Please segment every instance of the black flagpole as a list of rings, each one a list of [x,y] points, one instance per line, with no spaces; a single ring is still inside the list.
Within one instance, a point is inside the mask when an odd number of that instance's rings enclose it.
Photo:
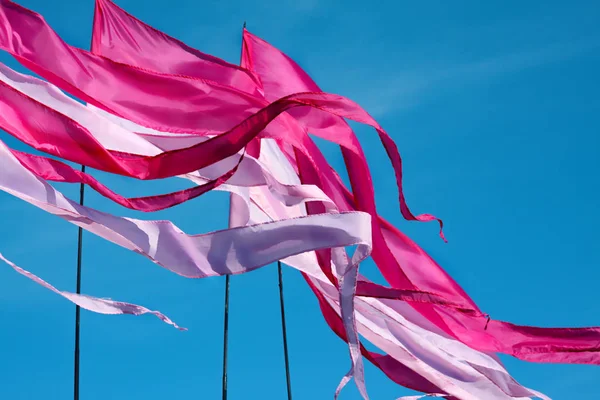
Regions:
[[[283,280],[282,265],[280,260],[277,264],[278,270],[278,275],[280,304],[281,316],[282,334],[285,366],[286,378],[287,396],[288,400],[292,400],[291,379],[287,338],[287,333],[285,311],[284,297],[283,286]],[[246,29],[246,22],[244,22],[243,28]]]
[[[280,302],[281,314],[282,334],[283,338],[284,358],[285,363],[286,379],[288,400],[292,400],[291,381],[289,362],[288,346],[287,341],[287,332],[286,325],[285,310],[283,288],[283,283],[282,268],[281,261],[278,261],[278,267],[279,289]]]
[[[74,400],[79,400],[80,363],[80,307],[76,304],[75,329],[74,363]],[[82,259],[83,230],[80,226],[78,229],[78,241],[76,283],[76,293],[81,295],[81,281]],[[85,187],[84,183],[80,183],[80,193],[79,204],[83,206],[84,204],[84,193]],[[81,172],[85,174],[85,165],[81,164]],[[93,31],[90,41],[90,49],[92,48],[93,38]],[[95,23],[96,15],[96,9],[94,9],[93,20]]]
[[[230,280],[230,275],[228,274],[225,278],[225,287],[224,310],[224,319],[223,342],[223,360],[222,383],[222,400],[227,400],[228,394],[227,389],[228,391],[227,369],[228,367],[228,340],[229,318],[229,302]],[[233,195],[230,195],[230,214],[231,212],[231,200]],[[246,26],[246,22],[244,22],[243,27],[244,29]],[[229,218],[231,221],[231,213]]]
[[[282,266],[280,261],[278,261],[278,268],[279,290],[283,341],[286,378],[287,396],[288,400],[292,400],[291,381],[288,350],[284,300],[283,289],[283,285]],[[228,333],[229,311],[229,283],[230,275],[226,275],[225,288],[224,313],[224,338],[223,359],[222,400],[227,400],[227,366],[228,344]],[[246,29],[246,23],[244,20],[243,28]]]
[[[79,389],[80,355],[80,307],[76,304],[75,329],[75,337],[74,360],[74,400],[79,400]],[[80,226],[78,229],[78,239],[77,262],[76,293],[81,294],[81,276],[82,254],[82,248],[83,230]],[[80,187],[80,195],[79,204],[84,205],[84,189],[85,185],[81,182]],[[81,171],[85,173],[85,166],[81,165]]]
[[[223,362],[222,385],[222,400],[227,400],[227,367],[228,345],[228,333],[229,311],[229,287],[230,275],[226,275],[225,280],[225,289],[224,312],[224,333]]]

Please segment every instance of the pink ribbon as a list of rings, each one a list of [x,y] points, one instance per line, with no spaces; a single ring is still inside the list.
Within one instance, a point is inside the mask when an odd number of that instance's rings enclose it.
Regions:
[[[50,290],[84,309],[97,313],[114,315],[121,314],[142,315],[147,313],[154,315],[166,323],[171,325],[180,330],[188,330],[185,328],[180,327],[162,313],[150,310],[144,307],[129,303],[100,298],[58,290],[53,286],[30,272],[21,268],[6,258],[0,253],[0,259],[10,266],[18,273],[24,276],[45,288]]]
[[[234,88],[199,78],[179,75],[168,75],[110,60],[68,45],[57,36],[39,15],[8,0],[0,1],[0,47],[10,53],[25,66],[65,90],[87,102],[119,116],[153,129],[172,132],[220,135],[198,145],[150,157],[110,154],[95,146],[88,132],[80,132],[77,125],[56,115],[43,115],[44,109],[28,103],[26,99],[19,98],[6,87],[0,87],[0,92],[10,110],[17,108],[29,112],[33,120],[42,122],[49,127],[69,130],[77,141],[91,147],[92,154],[82,152],[79,146],[64,147],[58,143],[42,143],[44,138],[35,132],[35,127],[25,121],[5,121],[5,129],[25,140],[18,128],[26,128],[34,138],[28,138],[46,151],[59,151],[61,157],[99,169],[144,179],[159,178],[184,174],[207,166],[234,154],[247,145],[260,133],[287,141],[310,157],[311,150],[306,148],[308,137],[294,118],[282,113],[296,107],[312,107],[324,112],[364,123],[376,129],[394,167],[399,192],[400,208],[405,217],[426,220],[435,219],[429,215],[414,217],[408,210],[402,191],[402,164],[397,148],[387,134],[362,108],[344,97],[323,93],[299,93],[287,96],[272,103]],[[342,137],[331,135],[330,139],[352,151],[357,151]],[[113,91],[117,85],[121,90]],[[53,57],[45,57],[50,52]]]

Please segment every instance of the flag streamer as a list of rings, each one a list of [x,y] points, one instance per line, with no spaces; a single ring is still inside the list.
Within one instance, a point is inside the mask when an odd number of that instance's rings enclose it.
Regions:
[[[497,399],[548,398],[515,382],[494,354],[505,353],[527,361],[600,364],[600,328],[536,328],[488,319],[461,287],[417,244],[377,214],[372,177],[362,148],[346,118],[374,127],[396,175],[401,215],[408,220],[443,222],[430,214],[414,215],[408,207],[402,188],[402,161],[396,144],[375,120],[357,104],[344,97],[326,93],[289,57],[243,27],[241,66],[237,66],[196,50],[135,18],[109,0],[96,0],[91,53],[66,44],[39,15],[8,0],[0,0],[0,47],[43,79],[19,73],[0,63],[0,127],[24,143],[57,159],[13,150],[0,141],[0,190],[79,226],[78,293],[63,292],[0,256],[15,271],[76,304],[76,335],[78,339],[79,307],[105,314],[151,314],[182,330],[162,313],[139,306],[80,294],[81,239],[82,229],[142,255],[174,273],[193,279],[226,275],[223,374],[223,399],[227,399],[227,364],[228,300],[230,275],[244,273],[277,261],[288,399],[291,394],[281,263],[298,269],[316,297],[326,323],[348,346],[351,363],[334,396],[353,378],[363,398],[368,399],[363,356],[398,384],[426,394],[404,398],[444,397],[450,399]],[[115,216],[83,205],[84,184],[125,208],[148,212],[173,207],[214,190],[231,192],[229,229],[197,235],[186,234],[169,221],[142,220]],[[74,169],[62,160],[135,179],[186,178],[194,187],[166,194],[129,198],[118,194],[88,173]],[[307,132],[340,146],[352,189],[348,190]],[[372,283],[360,273],[359,263],[370,255],[390,286]],[[80,183],[80,203],[67,198],[47,182]],[[78,392],[78,342],[76,338],[75,363],[75,398]],[[376,346],[381,353],[368,350],[362,345],[361,337]],[[63,93],[61,89],[85,102],[84,106]],[[351,256],[345,249],[356,246]]]

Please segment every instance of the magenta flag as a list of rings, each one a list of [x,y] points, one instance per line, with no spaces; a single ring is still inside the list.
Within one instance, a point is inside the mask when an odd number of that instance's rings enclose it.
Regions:
[[[165,209],[195,198],[217,187],[234,175],[243,159],[240,157],[234,168],[215,179],[191,188],[165,194],[131,198],[127,198],[114,192],[98,181],[91,175],[77,170],[58,160],[17,151],[12,152],[22,165],[37,176],[48,181],[67,183],[82,183],[89,186],[105,197],[127,208],[139,211],[151,212]]]
[[[354,375],[361,393],[367,398],[362,373],[358,332],[385,330],[368,338],[431,384],[426,393],[444,392],[467,398],[482,398],[470,392],[483,385],[496,384],[489,398],[511,398],[524,395],[521,387],[511,386],[508,374],[499,379],[496,367],[489,371],[491,364],[470,363],[464,370],[446,357],[437,360],[448,368],[442,375],[464,374],[478,384],[471,388],[432,373],[421,361],[434,356],[438,340],[428,347],[405,329],[407,323],[389,319],[394,315],[382,297],[420,295],[425,300],[410,303],[439,332],[482,352],[499,351],[535,361],[598,363],[599,328],[563,329],[526,328],[486,319],[465,293],[417,246],[384,221],[378,220],[368,168],[358,141],[342,119],[351,118],[375,127],[395,168],[402,212],[407,219],[434,220],[433,215],[413,216],[407,208],[401,189],[401,160],[394,142],[365,111],[345,98],[319,92],[267,94],[268,84],[255,90],[249,85],[243,89],[231,86],[236,79],[223,76],[226,82],[218,83],[201,77],[176,74],[177,67],[192,71],[193,57],[209,65],[211,61],[179,42],[163,37],[163,52],[173,46],[172,57],[153,64],[154,71],[145,70],[142,53],[131,52],[128,63],[102,58],[64,44],[39,16],[6,0],[0,0],[0,46],[43,77],[98,107],[149,128],[203,136],[220,134],[204,141],[147,154],[132,147],[130,153],[108,148],[94,135],[92,126],[65,114],[4,82],[0,87],[0,122],[14,135],[41,150],[69,159],[87,159],[102,169],[145,180],[193,173],[232,158],[260,137],[274,137],[305,185],[282,186],[278,193],[290,190],[293,204],[308,203],[311,216],[233,229],[196,237],[186,236],[172,225],[120,219],[70,204],[64,209],[48,202],[41,187],[30,177],[87,183],[114,201],[132,204],[88,177],[41,158],[3,151],[12,168],[4,190],[36,205],[92,229],[101,236],[139,252],[187,276],[206,276],[245,272],[268,262],[313,250],[334,248],[316,253],[327,286],[317,288],[339,319],[352,356],[352,369],[340,387]],[[306,134],[307,129],[342,146],[355,194],[353,198]],[[393,288],[383,288],[361,280],[357,263],[370,253],[371,227],[375,246],[374,258]],[[121,15],[99,29],[124,23],[136,25],[128,34],[143,34],[157,41],[161,36],[136,20]],[[265,187],[248,186],[249,198],[260,205],[260,193],[277,192],[276,184]],[[237,174],[236,167],[219,171],[212,184],[215,189]],[[262,79],[255,55],[247,47],[243,52],[249,54],[248,67]],[[354,287],[361,288],[377,305],[355,301]],[[360,244],[351,261],[338,247]],[[177,205],[178,194],[171,193],[159,198]],[[134,244],[141,237],[152,238],[147,249]],[[418,344],[413,353],[402,348],[408,339]],[[304,192],[308,184],[322,190],[315,196]],[[293,81],[296,67],[280,69]],[[254,220],[251,208],[238,222]],[[36,198],[24,182],[29,181],[39,192]],[[281,87],[271,86],[269,90],[289,90],[291,82]],[[51,136],[45,137],[38,125],[47,126]],[[280,57],[262,60],[284,65]],[[125,89],[116,94],[108,90],[116,85]],[[305,74],[295,81],[307,86]],[[101,48],[118,35],[96,45]],[[243,77],[244,68],[233,68]],[[24,181],[15,180],[17,170]],[[310,271],[306,264],[298,269]],[[217,268],[226,264],[228,271]],[[57,55],[67,57],[57,62]],[[225,62],[219,67],[229,69]]]
[[[593,342],[600,339],[600,328],[569,328],[561,329],[525,327],[499,321],[491,321],[487,324],[487,316],[482,313],[457,283],[415,243],[386,221],[378,216],[379,223],[373,226],[373,240],[374,246],[372,256],[385,277],[394,287],[403,287],[401,282],[392,275],[385,264],[396,261],[398,268],[404,272],[412,287],[446,296],[460,303],[469,304],[466,308],[473,311],[468,313],[437,309],[428,305],[414,305],[416,309],[450,335],[478,350],[507,353],[524,360],[546,362],[600,364],[599,344]],[[280,51],[244,29],[244,43],[243,60],[259,77],[264,86],[266,97],[286,96],[286,90],[301,91],[314,91],[319,89],[312,79],[292,60]],[[349,126],[340,118],[330,117],[334,120],[328,123],[354,136]],[[339,180],[335,183],[348,199],[350,195]],[[356,159],[345,157],[349,172]],[[362,193],[358,190],[354,190],[354,199]],[[302,163],[297,163],[302,176]],[[382,233],[383,239],[378,235],[378,231]]]
[[[128,13],[109,0],[96,0],[93,28],[92,52],[121,63],[155,71],[169,70],[173,74],[199,78],[235,88],[254,95],[262,95],[262,89],[258,80],[253,73],[246,69],[192,48],[178,40],[167,35],[144,23]]]
[[[5,168],[0,173],[0,188],[12,194],[118,244],[132,249],[177,273],[192,277],[212,276],[227,273],[242,273],[254,268],[248,267],[275,257],[282,257],[284,261],[315,278],[326,301],[339,316],[338,296],[335,286],[319,271],[300,261],[305,254],[304,250],[324,239],[323,245],[340,245],[368,242],[370,222],[361,215],[335,215],[313,216],[315,227],[319,227],[328,239],[319,236],[318,230],[308,229],[302,218],[221,231],[201,236],[187,236],[166,221],[144,221],[114,217],[77,204],[66,199],[58,192],[34,178],[0,145],[1,160]],[[458,369],[437,373],[434,369],[418,363],[410,366],[437,383],[441,389],[435,389],[436,385],[420,386],[424,381],[416,376],[407,375],[408,384],[429,392],[463,393],[465,399],[477,399],[477,394],[469,394],[471,390],[483,390],[490,394],[490,399],[504,399],[513,398],[498,392],[497,384],[488,381],[498,374],[506,382],[511,382],[509,374],[502,375],[501,366],[497,365],[493,369],[501,369],[489,376],[472,366],[457,364]],[[400,344],[393,338],[399,334],[382,326],[379,335],[367,338],[392,350]],[[467,374],[477,383],[473,389],[470,382],[447,382],[446,374]],[[395,357],[407,363],[417,360],[409,350],[396,351]],[[360,317],[358,328],[372,326],[368,316],[372,311],[358,309],[357,316],[365,315],[367,319]],[[295,237],[293,241],[286,244],[279,240],[277,248],[273,247],[273,239],[265,238],[265,234],[280,237]],[[460,360],[467,358],[481,367],[482,360],[474,359],[463,351],[453,356]],[[105,311],[105,303],[101,301],[89,307],[91,311],[101,312]],[[361,236],[347,237],[335,232],[341,232],[340,228],[350,233],[349,228]],[[261,248],[263,240],[258,237],[263,237],[269,249]],[[411,338],[412,341],[424,336],[421,332]],[[393,369],[395,374],[402,373],[401,369]],[[307,237],[302,236],[303,230],[311,236]],[[296,230],[301,236],[289,234]],[[377,362],[383,363],[385,359],[380,357]],[[288,256],[297,252],[296,256]],[[448,347],[444,352],[452,350]]]
[[[356,329],[364,338],[390,354],[384,355],[369,352],[357,342],[359,350],[393,380],[410,388],[427,393],[445,393],[465,399],[503,399],[522,398],[532,396],[547,399],[544,395],[519,385],[492,355],[476,351],[454,339],[447,337],[443,332],[407,305],[385,299],[360,296],[357,291],[355,302]],[[288,258],[282,261],[301,270],[318,299],[326,320],[335,332],[346,341],[350,341],[342,316],[343,305],[337,301],[338,295],[335,284],[320,270],[315,254],[311,252]],[[276,196],[266,191],[257,192],[252,187],[249,203],[252,223],[302,216],[306,213],[300,208],[278,208]],[[298,184],[299,180],[290,163],[286,161],[278,147],[264,138],[259,159],[273,172],[277,171],[277,178],[288,184]],[[364,390],[363,376],[357,372],[355,376],[358,386]],[[359,274],[358,281],[364,283],[370,282]],[[263,211],[252,212],[253,207]],[[345,378],[337,392],[346,382]]]
[[[24,167],[5,144],[0,141],[0,189],[35,206],[60,217],[122,247],[144,255],[154,262],[181,276],[196,278],[245,273],[280,259],[318,249],[352,246],[356,245],[355,255],[348,265],[356,264],[369,255],[371,246],[370,215],[361,212],[330,213],[212,232],[200,235],[187,235],[169,221],[148,221],[114,216],[79,204],[68,199],[42,179],[36,176]]]
[[[320,164],[315,170],[326,171],[330,169],[325,160],[314,160],[313,144],[294,118],[282,113],[292,108],[309,106],[331,114],[355,120],[375,127],[388,153],[396,174],[401,212],[408,218],[412,218],[402,191],[402,162],[397,147],[381,127],[361,108],[351,101],[340,96],[323,93],[301,93],[288,96],[268,105],[267,101],[231,88],[198,79],[148,71],[112,61],[67,45],[50,28],[40,16],[7,0],[0,0],[0,23],[5,29],[0,32],[0,47],[8,51],[26,66],[66,90],[90,103],[141,125],[165,131],[201,133],[220,133],[234,125],[230,130],[202,144],[150,157],[138,157],[130,155],[103,154],[102,148],[92,154],[96,164],[103,163],[103,169],[144,179],[167,177],[186,173],[209,165],[234,154],[249,143],[262,132],[292,145],[305,155],[306,162]],[[31,100],[11,92],[10,88],[4,87],[2,93],[11,112],[9,116],[14,117],[14,109],[27,109],[33,120],[45,118],[49,127],[53,125],[60,131],[73,131],[81,136],[76,142],[85,142],[89,132],[78,133],[79,127],[61,116],[46,113],[42,104],[32,104]],[[20,126],[29,121],[6,121],[8,132],[21,135],[21,141],[26,133],[14,131],[19,129],[30,130],[29,134],[34,136],[36,125]],[[60,156],[75,162],[81,162],[81,149],[75,147],[68,150],[62,148]],[[331,134],[330,139],[360,156],[360,148],[348,143],[337,134]],[[37,143],[46,150],[57,150],[57,144]],[[417,218],[421,220],[433,220],[433,216],[425,214]],[[42,141],[44,137],[37,134],[32,140]],[[363,168],[356,168],[357,173],[367,173]],[[114,86],[119,86],[121,90],[114,92]],[[20,40],[10,40],[16,34]]]
[[[125,62],[138,67],[168,74],[177,75],[182,68],[186,69],[192,77],[205,78],[206,69],[223,68],[223,62],[213,58],[215,65],[207,66],[205,54],[143,23],[121,9],[109,0],[97,0],[96,5],[96,13],[93,34],[93,52],[119,62]],[[335,124],[331,122],[340,120],[346,126],[342,118],[323,112],[322,108],[299,107],[301,108],[287,110],[288,114],[296,115],[305,128],[310,128],[310,132],[323,137],[327,140],[335,141],[350,149],[348,154],[357,152],[363,163],[362,168],[351,172],[354,176],[363,168],[369,169],[358,142],[354,136],[335,129]],[[428,221],[436,218],[429,215],[414,216],[409,210],[401,193],[401,210],[405,218]],[[385,131],[379,130],[380,137],[389,153],[398,153],[395,145]],[[297,86],[299,90],[288,90],[285,95],[306,92],[322,92],[319,88]],[[397,174],[401,176],[401,158],[395,154],[391,156]],[[149,60],[149,56],[157,52],[171,54],[171,57],[158,57],[160,61]],[[360,183],[370,186],[370,179],[360,175]],[[275,97],[271,95],[265,98],[270,102],[285,96]],[[246,50],[243,50],[243,63],[248,59]],[[223,72],[227,76],[238,67],[230,67],[231,71]],[[367,190],[364,186],[361,190]]]
[[[249,188],[264,186],[286,207],[317,201],[327,204],[335,209],[335,205],[318,187],[311,185],[286,185],[276,179],[263,163],[251,157],[239,154],[203,169],[183,176],[201,186],[169,194],[136,198],[126,198],[115,193],[94,179],[91,175],[82,173],[57,160],[11,150],[14,157],[33,174],[42,179],[63,182],[82,182],[88,184],[101,194],[126,207],[144,211],[153,211],[173,204],[165,202],[175,201],[182,197],[186,198],[195,191],[211,184],[220,177],[227,176],[236,171],[227,181],[228,191],[236,190],[232,185]],[[51,113],[76,119],[82,129],[87,131],[98,146],[106,146],[107,150],[120,154],[128,153],[134,155],[159,155],[166,149],[174,149],[185,148],[193,138],[192,143],[204,142],[207,138],[172,136],[164,136],[159,132],[147,132],[141,135],[129,130],[142,128],[96,109],[84,106],[68,97],[47,83],[26,75],[19,74],[0,64],[0,80],[12,87],[22,90],[35,97],[36,102],[45,104]],[[357,290],[364,296],[392,298],[403,298],[418,302],[431,302],[456,307],[461,307],[431,293],[387,288],[377,285],[359,282]],[[52,137],[50,128],[43,130]],[[59,139],[47,141],[49,145]],[[57,134],[62,134],[60,130],[56,130]],[[159,147],[151,142],[156,142]]]
[[[487,319],[477,308],[460,287],[427,255],[415,244],[386,222],[381,220],[378,229],[379,233],[374,229],[375,252],[373,256],[389,281],[397,288],[425,288],[434,293],[443,293],[448,298],[463,304],[465,309],[473,310],[470,314],[480,325],[482,331]],[[318,90],[314,82],[305,80],[308,75],[304,74],[298,79],[290,73],[300,69],[284,56],[285,61],[272,65],[272,60],[282,60],[282,52],[278,57],[271,52],[265,51],[266,43],[255,39],[244,51],[245,66],[256,72],[260,63],[266,71],[259,75],[261,82],[268,81],[269,73],[285,73],[284,77],[272,78],[273,82],[283,82],[288,86],[294,82],[301,81],[292,90],[311,91]],[[316,168],[311,171],[306,166],[315,167],[305,163],[303,159],[297,162],[304,179],[311,174],[318,177],[313,183],[317,184],[343,209],[354,209],[350,195],[341,184],[337,185],[339,178],[327,172],[326,162],[320,164],[320,154],[314,145],[309,144],[311,158],[324,168]],[[420,308],[421,312],[441,326],[450,334],[454,334],[442,317],[434,309]],[[178,60],[172,60],[167,66],[160,64],[167,69],[159,72],[172,72],[171,68]],[[271,99],[279,98],[290,93],[275,93]],[[358,170],[363,169],[349,156],[345,158],[352,161]],[[245,45],[252,38],[246,30]],[[354,199],[361,200],[356,197],[360,192],[356,189]],[[504,346],[508,353],[512,353],[508,346]],[[369,203],[368,195],[362,202]],[[265,97],[269,95],[265,85]],[[279,141],[280,145],[285,148],[283,141]],[[288,157],[294,153],[285,152]],[[259,63],[256,62],[257,57],[261,57]],[[122,41],[118,44],[127,47]],[[153,40],[160,40],[157,35]],[[374,208],[374,201],[369,207]],[[140,64],[144,60],[137,59]],[[398,268],[401,262],[403,268]],[[322,180],[329,184],[322,184]]]

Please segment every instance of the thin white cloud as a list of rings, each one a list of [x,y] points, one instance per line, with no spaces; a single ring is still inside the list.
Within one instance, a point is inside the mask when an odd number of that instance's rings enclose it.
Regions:
[[[381,116],[400,109],[413,107],[421,103],[427,97],[434,95],[437,90],[444,90],[488,80],[547,64],[563,61],[600,47],[600,37],[593,40],[587,40],[556,43],[545,47],[532,50],[500,55],[470,63],[441,67],[424,66],[414,71],[404,71],[393,77],[372,86],[367,90],[360,90],[353,91],[362,99],[360,103],[374,116]]]

